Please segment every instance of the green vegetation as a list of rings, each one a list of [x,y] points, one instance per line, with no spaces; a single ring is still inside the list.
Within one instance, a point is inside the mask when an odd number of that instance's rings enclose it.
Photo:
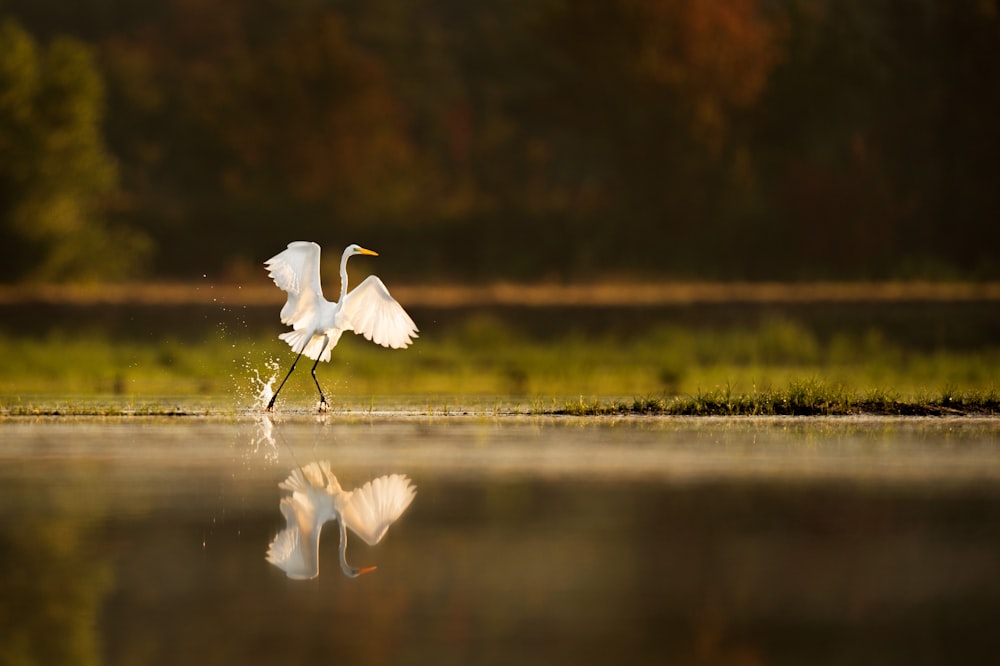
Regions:
[[[357,409],[386,409],[401,403],[437,411],[468,404],[506,405],[501,409],[570,414],[808,415],[996,413],[1000,347],[922,351],[890,340],[875,331],[843,332],[824,337],[789,319],[770,319],[757,325],[718,329],[661,325],[629,336],[571,334],[553,341],[526,336],[493,316],[477,314],[444,331],[427,330],[410,350],[386,350],[349,335],[343,338],[330,364],[321,364],[317,376],[336,402]],[[281,377],[294,357],[275,336],[236,336],[223,332],[204,340],[113,341],[96,334],[53,334],[41,339],[0,336],[0,406],[10,412],[53,411],[51,396],[79,396],[77,404],[87,405],[100,395],[109,414],[184,413],[252,407],[264,380]],[[282,393],[287,408],[310,408],[316,396],[305,360]],[[88,411],[68,405],[54,411]]]
[[[130,274],[142,263],[147,240],[140,234],[107,226],[104,212],[117,188],[116,162],[106,149],[101,132],[104,86],[93,49],[76,39],[56,38],[44,50],[16,21],[0,19],[0,236],[6,257],[0,264],[0,281],[22,276],[43,281],[113,279]]]
[[[581,416],[637,415],[716,416],[845,416],[849,415],[918,416],[1000,415],[1000,393],[994,390],[957,393],[947,390],[936,395],[905,397],[875,389],[864,393],[853,393],[841,387],[829,386],[817,381],[792,383],[787,388],[737,393],[728,387],[698,394],[663,398],[636,399],[632,401],[588,402],[581,399],[578,404],[569,404],[554,413]]]

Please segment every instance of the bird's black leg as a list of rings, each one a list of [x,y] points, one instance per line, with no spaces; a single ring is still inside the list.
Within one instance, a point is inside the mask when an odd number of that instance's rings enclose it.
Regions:
[[[320,399],[318,409],[320,412],[324,412],[328,410],[328,404],[325,397],[316,375],[316,369],[324,351],[326,346],[329,342],[329,337],[324,335],[324,345],[320,350],[312,367],[311,372],[312,377],[319,393]]]
[[[265,411],[269,412],[272,411],[277,397],[280,391],[283,387],[294,370],[298,361],[301,357],[303,352],[300,352],[291,366],[291,367],[283,380],[272,396],[267,406]],[[315,373],[314,375],[313,374],[315,380]]]
[[[316,375],[316,369],[320,360],[317,360],[312,367],[311,373],[319,393],[320,398],[319,405],[319,411],[327,411],[328,405],[325,397]]]

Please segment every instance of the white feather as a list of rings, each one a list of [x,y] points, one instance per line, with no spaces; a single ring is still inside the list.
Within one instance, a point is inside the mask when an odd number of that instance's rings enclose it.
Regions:
[[[319,575],[319,543],[323,525],[331,520],[340,520],[342,527],[349,528],[370,545],[375,545],[383,538],[389,527],[402,514],[412,501],[416,491],[408,477],[396,474],[376,478],[353,491],[344,491],[331,470],[329,461],[317,461],[293,470],[286,479],[278,484],[280,488],[292,492],[280,500],[279,507],[287,526],[273,538],[266,554],[266,561],[284,570],[289,578],[298,579],[314,578]],[[346,532],[341,529],[342,539],[340,551],[341,565],[345,572],[351,571],[345,560]]]
[[[319,538],[324,520],[319,520],[315,508],[307,502],[297,501],[300,497],[294,496],[282,498],[279,505],[282,513],[286,519],[287,527],[276,535],[269,547],[266,557],[267,561],[285,571],[288,577],[294,579],[306,579],[315,578],[319,573],[318,553],[319,547]]]
[[[356,254],[375,254],[355,245],[346,247],[341,259],[342,296],[339,303],[326,300],[323,294],[320,278],[320,245],[306,241],[294,241],[286,249],[265,262],[269,275],[279,288],[287,292],[287,300],[280,313],[281,321],[293,329],[278,336],[290,345],[292,350],[314,360],[330,361],[332,348],[338,343],[342,331],[350,330],[380,345],[393,348],[406,348],[419,331],[412,319],[392,296],[382,281],[377,276],[369,276],[353,291],[347,292],[347,259]]]
[[[376,478],[350,493],[345,504],[339,507],[341,518],[346,526],[370,545],[375,545],[382,539],[391,524],[396,521],[410,504],[415,496],[415,490],[407,476],[395,474]]]
[[[399,303],[392,297],[382,281],[373,275],[367,278],[356,288],[347,295],[342,306],[347,325],[356,333],[380,345],[396,349],[408,347],[418,332],[415,324]]]
[[[316,313],[315,302],[323,297],[320,279],[320,245],[306,241],[296,241],[289,244],[285,250],[266,261],[265,265],[269,270],[269,275],[278,287],[288,293],[288,298],[280,314],[282,323],[290,325],[297,330],[311,328]]]

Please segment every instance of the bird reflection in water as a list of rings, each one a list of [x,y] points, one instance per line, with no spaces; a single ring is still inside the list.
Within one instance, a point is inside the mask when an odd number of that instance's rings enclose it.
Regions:
[[[341,567],[346,576],[355,577],[375,570],[375,566],[357,568],[349,565],[346,559],[347,527],[370,545],[375,545],[383,538],[390,525],[397,520],[413,500],[416,491],[409,478],[399,474],[388,475],[377,478],[352,491],[344,490],[331,471],[329,461],[318,461],[294,470],[278,487],[292,492],[280,500],[280,509],[287,522],[287,527],[275,536],[267,551],[266,560],[285,571],[288,577],[294,579],[312,579],[319,575],[319,544],[321,529],[326,522],[333,520],[338,522],[340,535],[339,554]]]

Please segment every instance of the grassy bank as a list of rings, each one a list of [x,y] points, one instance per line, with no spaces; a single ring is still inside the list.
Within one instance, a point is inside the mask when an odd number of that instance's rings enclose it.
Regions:
[[[1000,343],[950,344],[911,344],[876,327],[818,330],[792,318],[774,317],[747,324],[708,327],[657,322],[641,330],[532,336],[493,315],[478,313],[436,330],[431,321],[413,347],[403,351],[382,349],[354,336],[345,336],[334,353],[334,362],[320,365],[318,374],[329,395],[337,399],[378,405],[383,396],[406,396],[431,404],[444,401],[489,402],[524,405],[534,411],[588,414],[631,413],[690,414],[930,414],[995,412],[1000,362]],[[0,407],[45,403],[48,396],[108,396],[111,403],[134,404],[166,395],[238,408],[251,406],[264,380],[281,377],[294,357],[276,337],[279,327],[260,333],[223,325],[193,339],[141,333],[116,340],[96,329],[72,333],[53,331],[35,338],[0,334]],[[316,401],[308,363],[304,360],[282,394],[286,404],[305,407]]]
[[[896,393],[879,390],[856,393],[841,387],[828,386],[820,382],[796,382],[785,388],[741,393],[724,388],[691,395],[634,399],[630,401],[584,401],[569,404],[554,413],[579,416],[633,415],[718,416],[840,416],[863,415],[886,416],[1000,416],[1000,393],[994,390],[956,393],[948,390],[931,395],[903,397]]]
[[[331,414],[367,417],[383,414],[396,415],[406,414],[446,417],[460,415],[516,415],[590,417],[627,416],[766,417],[780,416],[981,417],[1000,417],[1000,393],[993,391],[943,392],[923,396],[905,397],[889,392],[874,390],[862,394],[816,382],[808,382],[779,389],[741,393],[720,389],[689,395],[620,399],[565,399],[536,397],[530,400],[458,396],[426,396],[422,398],[383,396],[378,404],[376,400],[343,399],[335,401]],[[26,399],[8,398],[0,403],[0,419],[23,417],[180,417],[201,416],[228,417],[261,412],[260,405],[239,405],[227,400],[178,396],[166,398],[128,399],[104,395],[65,397],[33,396]],[[307,400],[281,401],[277,413],[282,416],[306,416],[314,414],[312,403]]]

